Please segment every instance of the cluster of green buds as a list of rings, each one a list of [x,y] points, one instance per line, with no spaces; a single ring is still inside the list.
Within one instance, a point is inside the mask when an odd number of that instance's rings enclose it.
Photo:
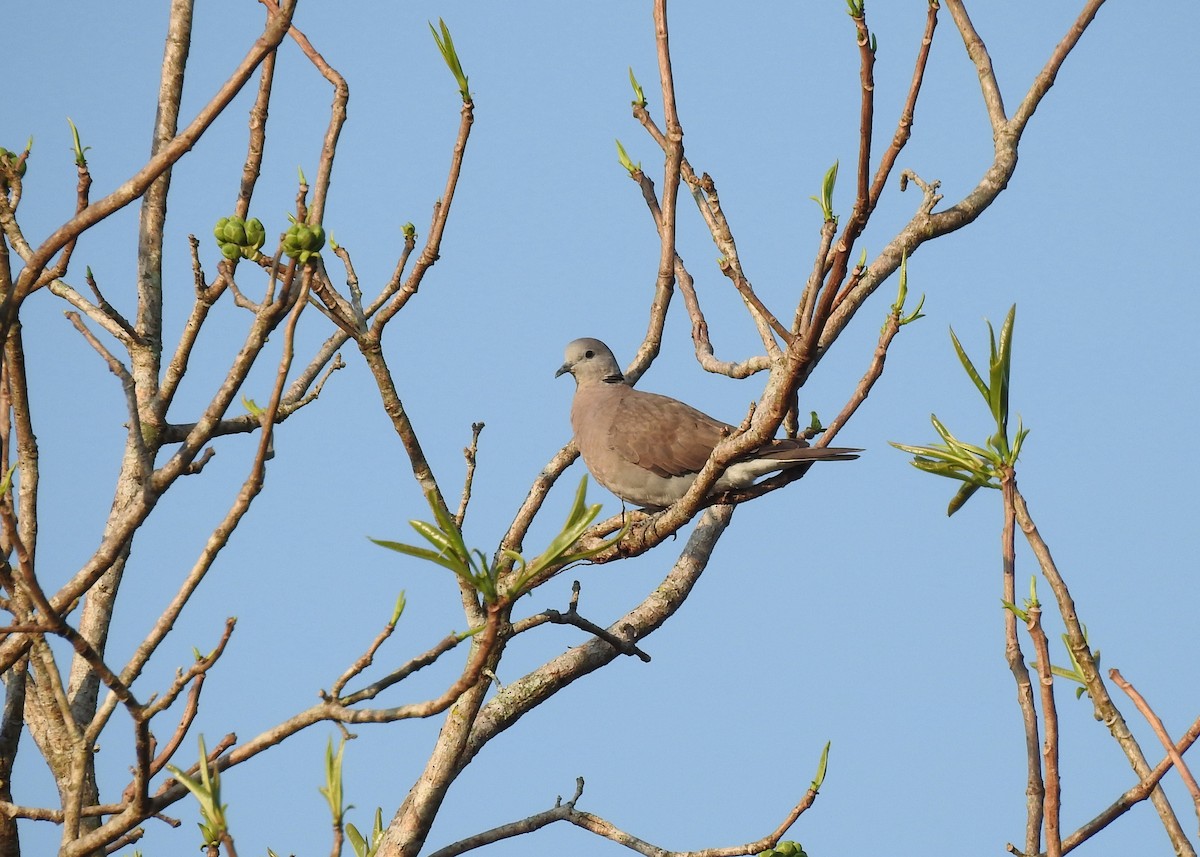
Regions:
[[[286,255],[302,264],[307,263],[311,257],[319,257],[319,250],[325,245],[325,233],[321,225],[310,225],[299,222],[293,216],[289,215],[291,225],[283,237],[282,248]]]
[[[260,256],[259,250],[264,245],[266,237],[265,228],[259,219],[253,218],[247,221],[237,215],[219,219],[214,229],[214,235],[222,253],[229,260],[236,260],[243,257],[256,262]]]
[[[804,850],[798,843],[786,840],[777,844],[775,848],[760,853],[757,857],[806,857]]]
[[[26,174],[27,163],[20,153],[14,152],[0,146],[0,189],[6,188],[13,178],[21,178]]]

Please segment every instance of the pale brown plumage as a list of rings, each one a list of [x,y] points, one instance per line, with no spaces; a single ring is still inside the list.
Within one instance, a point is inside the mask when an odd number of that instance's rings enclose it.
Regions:
[[[587,467],[596,480],[623,500],[648,508],[663,508],[675,502],[688,490],[716,445],[735,429],[676,399],[637,390],[627,384],[611,351],[599,340],[587,338],[573,341],[566,347],[566,360],[555,375],[571,373],[578,384],[570,414],[576,442]],[[714,487],[714,492],[746,487],[762,475],[817,460],[847,460],[856,458],[859,450],[839,448],[813,448],[798,440],[776,439],[731,464]]]

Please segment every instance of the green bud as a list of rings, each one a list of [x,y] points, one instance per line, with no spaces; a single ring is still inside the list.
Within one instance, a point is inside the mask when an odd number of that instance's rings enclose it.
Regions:
[[[222,254],[228,259],[232,261],[241,258],[242,253],[241,249],[238,245],[230,243],[222,243],[220,247]]]
[[[307,262],[311,257],[316,256],[325,243],[325,232],[320,225],[310,225],[299,222],[292,218],[292,224],[285,234],[282,245],[285,254],[303,264]]]
[[[253,218],[246,223],[245,230],[248,244],[252,249],[257,250],[264,245],[266,238],[265,228],[258,218]]]
[[[231,243],[239,245],[243,245],[248,243],[245,229],[245,222],[240,218],[232,217],[226,225],[224,231],[225,239]]]

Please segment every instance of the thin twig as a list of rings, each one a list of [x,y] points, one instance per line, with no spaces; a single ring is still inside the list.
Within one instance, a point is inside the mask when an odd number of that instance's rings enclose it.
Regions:
[[[1116,668],[1109,670],[1110,678],[1130,697],[1161,741],[1177,771],[1187,787],[1195,803],[1198,816],[1200,816],[1200,787],[1180,754],[1176,749],[1161,719],[1148,704],[1140,692],[1129,683]]]
[[[1069,836],[1063,840],[1063,854],[1067,853],[1088,840],[1138,803],[1146,799],[1157,788],[1161,779],[1173,766],[1172,754],[1168,754],[1151,772],[1148,776],[1124,793],[1108,807]],[[1200,737],[1200,718],[1197,718],[1174,746],[1175,753],[1180,755],[1188,750]]]

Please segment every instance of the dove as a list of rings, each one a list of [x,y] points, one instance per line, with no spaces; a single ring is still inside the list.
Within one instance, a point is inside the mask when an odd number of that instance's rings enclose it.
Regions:
[[[589,472],[599,483],[624,501],[648,509],[663,509],[680,499],[693,483],[717,444],[736,429],[674,398],[635,389],[628,384],[611,350],[599,339],[581,338],[566,345],[564,362],[554,375],[572,374],[577,384],[571,410],[571,420],[576,444]],[[812,448],[800,439],[774,439],[730,463],[713,488],[713,493],[748,487],[763,475],[820,460],[843,461],[857,458],[858,448]]]

